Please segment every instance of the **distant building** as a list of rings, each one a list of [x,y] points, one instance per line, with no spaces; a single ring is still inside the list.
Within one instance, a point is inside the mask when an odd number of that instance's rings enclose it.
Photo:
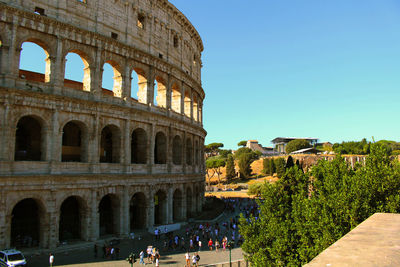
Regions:
[[[262,153],[264,155],[270,155],[274,154],[274,151],[272,147],[264,147],[260,144],[259,144],[257,140],[248,140],[246,146],[248,148],[249,148],[254,151],[258,151]]]
[[[300,138],[282,137],[277,137],[271,141],[274,145],[274,151],[280,153],[285,153],[285,150],[286,146],[290,141],[299,139],[303,139],[309,141],[310,145],[313,146],[318,143],[318,138]]]

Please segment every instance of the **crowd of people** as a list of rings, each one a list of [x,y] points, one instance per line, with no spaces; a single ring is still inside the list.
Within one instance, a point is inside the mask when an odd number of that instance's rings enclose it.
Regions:
[[[232,198],[221,199],[225,202],[225,220],[219,220],[212,223],[208,222],[193,224],[189,224],[184,231],[176,232],[168,232],[167,229],[157,228],[154,231],[154,243],[162,249],[164,253],[173,252],[184,252],[185,258],[186,266],[198,266],[200,259],[200,252],[205,250],[218,252],[225,251],[236,246],[240,246],[243,241],[243,237],[238,232],[239,214],[242,213],[245,218],[253,217],[257,218],[259,211],[256,201],[252,199]],[[156,247],[149,245],[147,249],[141,250],[139,254],[136,254],[140,264],[153,264],[159,267],[160,252]],[[104,244],[103,249],[103,258],[110,259],[119,259],[119,247]],[[95,244],[95,257],[97,257],[97,247]]]

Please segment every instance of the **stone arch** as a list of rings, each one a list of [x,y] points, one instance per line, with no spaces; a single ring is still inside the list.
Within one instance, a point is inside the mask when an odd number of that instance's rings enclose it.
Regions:
[[[181,113],[181,90],[177,83],[173,83],[171,89],[171,109],[174,111],[178,113]]]
[[[75,120],[71,120],[64,125],[62,133],[62,152],[61,159],[62,161],[83,162],[88,162],[88,148],[89,138],[88,129],[85,123]]]
[[[66,53],[64,57],[65,61],[65,65],[64,70],[65,68],[64,86],[89,92],[91,91],[91,76],[89,56],[85,53],[82,51],[78,49],[73,49]],[[67,74],[69,69],[67,58],[70,54],[78,55],[80,59],[81,59],[83,64],[83,68],[82,73],[83,71],[82,79],[78,80],[74,79],[66,79]],[[73,64],[73,68],[75,69],[80,66],[78,66],[75,64]]]
[[[187,138],[186,141],[186,164],[188,165],[192,165],[193,163],[193,159],[191,158],[193,158],[192,154],[193,156],[193,147],[192,140],[191,138]]]
[[[184,219],[182,211],[183,210],[184,200],[182,191],[179,188],[175,190],[173,196],[173,212],[172,210],[173,216],[173,222],[175,223]]]
[[[147,214],[147,200],[145,194],[142,192],[136,192],[132,197],[130,201],[129,211],[130,213],[130,231],[132,232],[137,229],[142,229],[146,228]]]
[[[82,197],[73,195],[75,196],[70,196],[64,199],[59,208],[60,213],[59,222],[59,241],[61,242],[71,240],[86,240],[85,234],[86,228],[86,222],[85,218],[87,213],[87,203]]]
[[[131,163],[138,164],[146,164],[147,162],[147,147],[148,149],[147,142],[147,134],[145,130],[141,128],[137,128],[132,132],[131,145]]]
[[[37,198],[24,198],[14,205],[11,214],[11,237],[10,235],[11,246],[20,247],[38,247],[36,246],[44,247],[46,242],[45,238],[46,236],[46,226],[48,223],[48,218],[46,209],[41,200]]]
[[[27,80],[38,82],[46,82],[46,83],[50,82],[51,78],[51,58],[52,52],[51,54],[50,46],[46,44],[43,40],[36,38],[27,38],[19,43],[20,52],[19,55],[18,59],[19,65],[19,77],[23,78]],[[23,45],[26,43],[31,43],[39,47],[43,50],[45,55],[45,60],[44,58],[45,64],[44,73],[36,72],[37,71],[27,70],[21,69],[21,61],[25,55],[23,55]]]
[[[100,137],[100,163],[119,163],[121,158],[121,132],[118,126],[109,124],[102,129]]]
[[[167,104],[167,94],[166,79],[162,78],[162,77],[157,75],[155,78],[155,82],[154,84],[156,85],[154,89],[154,104],[160,107],[165,108],[166,108]]]
[[[187,187],[186,192],[186,204],[187,218],[188,218],[192,217],[194,212],[193,211],[193,195],[191,187]]]
[[[101,198],[98,208],[99,216],[99,232],[100,236],[111,235],[119,234],[120,230],[120,200],[117,195],[113,194],[107,194]]]
[[[112,67],[113,71],[113,86],[111,91],[113,92],[112,95],[116,97],[122,97],[122,80],[121,69],[119,65],[116,61],[112,60],[108,60],[103,63],[102,77],[102,84],[104,88],[104,68],[106,64],[108,64]],[[103,87],[103,93],[108,94],[108,89],[104,89]]]
[[[191,103],[192,99],[191,98],[191,94],[189,90],[185,90],[184,97],[184,115],[190,118],[191,114]]]
[[[166,224],[168,223],[167,216],[167,194],[164,190],[160,189],[155,193],[154,198],[154,221],[155,225],[161,225]]]
[[[141,68],[135,67],[132,71],[131,78],[133,75],[137,75],[137,90],[132,89],[133,87],[134,89],[135,85],[131,84],[131,97],[135,99],[140,103],[148,104],[148,93],[147,95],[148,88],[148,80],[147,78],[148,76],[145,71]],[[132,95],[132,92],[136,92],[137,91],[137,96]]]
[[[45,125],[43,119],[35,115],[27,115],[20,118],[17,123],[16,127],[15,140],[15,150],[14,161],[38,161],[45,160],[46,145],[44,132],[45,132],[47,127],[42,127]]]
[[[180,136],[178,135],[176,135],[173,140],[172,154],[172,158],[173,164],[177,165],[181,165],[182,163],[182,153],[183,149],[182,140]]]
[[[167,156],[167,140],[166,136],[163,132],[159,131],[156,135],[155,137],[154,154],[154,163],[157,164],[166,164]]]

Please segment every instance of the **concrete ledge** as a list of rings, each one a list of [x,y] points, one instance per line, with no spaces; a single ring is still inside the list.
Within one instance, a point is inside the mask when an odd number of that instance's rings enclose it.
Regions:
[[[325,266],[334,267],[338,266],[342,267],[351,266],[377,266],[381,267],[386,266],[400,266],[400,214],[394,214],[376,213],[355,228],[321,253],[309,263],[305,265],[306,267]]]

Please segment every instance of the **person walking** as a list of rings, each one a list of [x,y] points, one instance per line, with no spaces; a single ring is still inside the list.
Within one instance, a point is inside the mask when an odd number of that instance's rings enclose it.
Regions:
[[[49,261],[50,267],[53,267],[54,261],[54,255],[51,253],[50,252]]]
[[[190,267],[190,255],[188,250],[185,255],[186,262],[185,267]]]

